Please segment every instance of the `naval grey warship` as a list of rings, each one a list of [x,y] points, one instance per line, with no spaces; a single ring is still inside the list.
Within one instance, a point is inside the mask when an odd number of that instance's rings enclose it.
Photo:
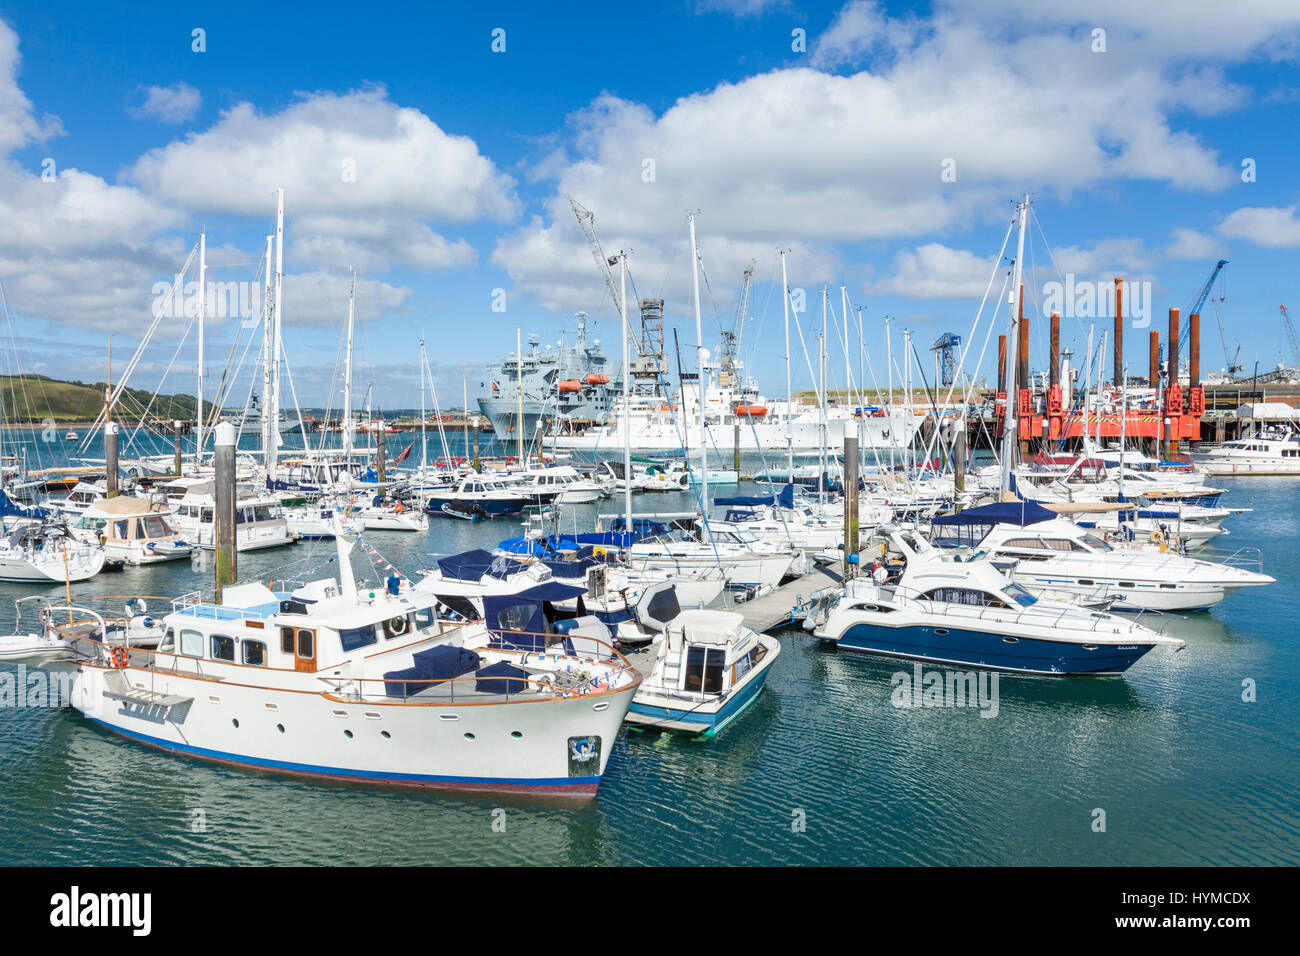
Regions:
[[[588,338],[587,314],[578,312],[574,344],[566,344],[567,333],[561,338],[558,349],[550,345],[540,346],[536,334],[528,338],[528,350],[521,356],[512,353],[500,362],[487,368],[490,386],[489,396],[478,398],[480,411],[489,420],[498,439],[504,442],[515,442],[520,425],[520,395],[522,391],[522,425],[524,438],[530,440],[538,433],[539,422],[545,432],[555,424],[604,422],[615,382],[599,339]]]

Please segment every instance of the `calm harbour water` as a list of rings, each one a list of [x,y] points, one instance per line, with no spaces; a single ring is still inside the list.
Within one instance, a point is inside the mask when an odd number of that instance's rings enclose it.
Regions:
[[[1240,593],[1213,611],[1173,621],[1169,629],[1189,642],[1184,652],[1153,651],[1124,677],[1072,680],[1002,676],[997,717],[982,719],[976,709],[898,708],[891,705],[891,674],[911,667],[825,649],[798,629],[780,634],[784,647],[760,701],[712,742],[623,731],[596,800],[577,808],[498,798],[312,782],[201,763],[143,747],[95,728],[70,710],[0,708],[0,864],[993,864],[1300,864],[1300,760],[1296,760],[1300,699],[1293,597],[1300,583],[1300,480],[1222,479],[1229,505],[1255,509],[1227,521],[1232,547],[1258,546],[1277,585]],[[366,537],[410,575],[441,556],[519,534],[517,523],[432,520],[428,535],[372,532]],[[182,562],[103,575],[73,589],[75,594],[177,594],[210,584],[211,572]],[[326,560],[333,545],[305,544],[239,556],[240,578],[298,576]],[[14,597],[62,591],[0,583],[0,633],[12,631]],[[636,498],[637,510],[689,508],[692,500],[685,494]],[[565,517],[565,526],[617,507],[608,501]],[[1242,682],[1255,680],[1258,702],[1242,702]],[[1106,833],[1092,831],[1094,808],[1106,810]],[[207,827],[196,833],[194,810],[202,810]],[[394,436],[389,447],[405,448],[409,436]]]

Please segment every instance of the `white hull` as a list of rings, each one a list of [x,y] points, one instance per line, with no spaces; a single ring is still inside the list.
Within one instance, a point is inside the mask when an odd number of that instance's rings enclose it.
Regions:
[[[561,700],[519,701],[493,705],[418,705],[352,700],[323,693],[315,674],[302,674],[300,692],[277,692],[186,675],[85,665],[77,669],[70,704],[87,718],[138,741],[194,757],[258,769],[309,776],[402,785],[472,789],[591,793],[599,781],[636,687]],[[570,740],[600,738],[593,766],[576,776],[571,770]],[[164,706],[120,699],[132,690],[182,701]],[[519,746],[516,732],[527,732],[528,746]]]
[[[1017,569],[1013,575],[1014,581],[1033,593],[1045,596],[1069,595],[1080,603],[1095,604],[1113,599],[1113,608],[1118,610],[1186,611],[1207,609],[1220,603],[1239,588],[1230,586],[1201,584],[1178,584],[1172,588],[1153,581],[1133,581],[1133,587],[1121,587],[1116,583],[1085,585],[1066,582],[1053,575],[1042,575]]]
[[[702,551],[693,554],[654,552],[634,547],[627,563],[635,570],[648,569],[659,573],[690,578],[706,574],[712,569],[721,567],[729,583],[767,588],[778,585],[794,561],[789,554],[756,554],[716,556]]]
[[[263,525],[236,525],[236,549],[239,553],[289,545],[294,540],[285,521]],[[193,525],[181,523],[181,529],[187,539],[196,542],[199,547],[205,550],[215,550],[215,527],[210,524]]]
[[[0,555],[0,581],[22,583],[59,583],[84,581],[98,574],[103,566],[105,558],[103,550],[97,548],[91,555],[69,555],[66,569],[62,555],[40,555],[34,558]]]
[[[739,450],[743,452],[785,450],[791,443],[794,449],[820,449],[824,440],[833,446],[841,441],[845,429],[855,430],[852,420],[829,421],[825,432],[815,420],[795,422],[788,437],[784,423],[768,422],[742,425],[739,434]],[[699,427],[692,423],[685,432],[671,422],[633,420],[628,443],[633,452],[670,451],[681,449],[685,443],[692,448],[698,447],[700,438]],[[920,418],[897,416],[890,428],[890,420],[885,418],[868,418],[860,429],[862,449],[908,448],[919,426]],[[624,427],[618,420],[579,435],[563,435],[546,439],[557,447],[566,449],[615,451],[624,448]],[[705,446],[716,454],[733,452],[737,435],[732,424],[711,422],[706,429]]]
[[[1203,465],[1205,473],[1212,476],[1254,475],[1259,476],[1291,476],[1300,475],[1300,459],[1254,460],[1233,461],[1209,459]]]
[[[428,530],[428,516],[418,509],[412,509],[398,513],[389,511],[358,514],[356,519],[364,530],[383,530],[417,532]]]

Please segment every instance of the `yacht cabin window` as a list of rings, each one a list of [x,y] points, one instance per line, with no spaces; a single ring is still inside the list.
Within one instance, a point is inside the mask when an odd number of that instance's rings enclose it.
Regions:
[[[213,660],[235,662],[235,643],[233,637],[222,635],[212,635],[211,640],[211,656]]]
[[[683,688],[688,691],[716,694],[721,693],[723,688],[723,674],[725,662],[725,649],[692,644],[688,646]]]
[[[343,652],[348,653],[376,643],[377,639],[374,624],[370,624],[357,628],[339,629],[340,642]],[[310,656],[308,653],[300,656]]]
[[[241,642],[243,664],[253,666],[266,666],[266,643],[259,641],[245,640]]]
[[[196,630],[183,629],[180,633],[180,654],[192,657],[204,657],[204,641],[202,633]]]
[[[975,589],[952,587],[940,587],[923,594],[922,599],[945,603],[981,607],[1006,608],[1006,604],[1000,597]]]
[[[167,521],[161,516],[154,515],[145,517],[143,521],[146,536],[151,538],[162,537],[172,532],[172,529]]]

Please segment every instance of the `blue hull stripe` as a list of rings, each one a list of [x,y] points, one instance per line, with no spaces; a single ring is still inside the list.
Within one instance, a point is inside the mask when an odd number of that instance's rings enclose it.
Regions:
[[[252,757],[176,743],[122,728],[93,717],[86,717],[92,722],[114,733],[170,751],[200,758],[255,768],[318,776],[343,777],[376,782],[417,783],[430,785],[461,786],[498,786],[564,788],[592,788],[600,782],[601,776],[549,778],[511,778],[469,777],[369,771],[304,764]]]
[[[1004,642],[1001,635],[956,628],[943,635],[936,634],[934,628],[918,626],[892,628],[879,625],[857,624],[847,629],[838,643],[844,648],[892,656],[977,667],[1045,674],[1094,674],[1123,672],[1145,654],[1150,647],[1127,645],[1122,647],[1101,645],[1090,651],[1078,644],[1023,638],[1013,644]]]
[[[755,699],[766,681],[767,675],[766,669],[727,701],[718,711],[708,712],[700,710],[676,709],[640,704],[634,700],[630,710],[641,716],[660,721],[675,721],[703,725],[705,732],[718,730],[735,717]]]

